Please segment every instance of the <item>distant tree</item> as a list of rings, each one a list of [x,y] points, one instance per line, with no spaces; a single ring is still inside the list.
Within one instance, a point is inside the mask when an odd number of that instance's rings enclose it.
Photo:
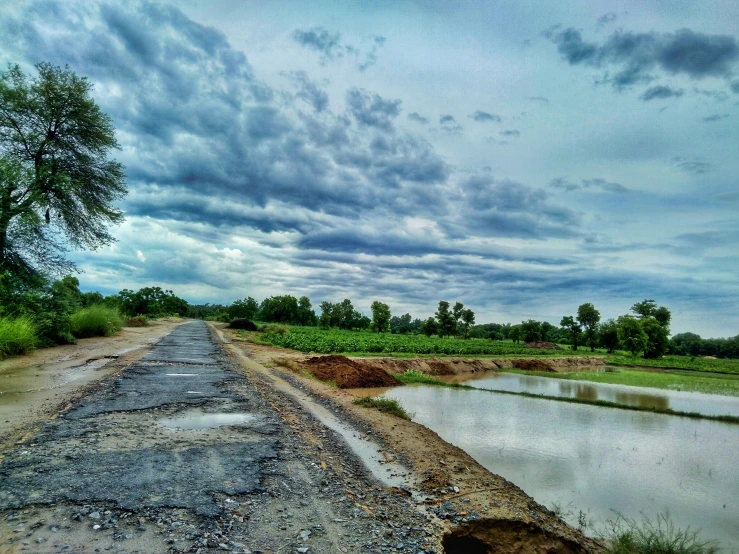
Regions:
[[[40,275],[70,270],[74,265],[62,256],[66,243],[79,248],[96,248],[113,242],[110,226],[122,222],[123,214],[114,204],[126,195],[122,165],[109,158],[110,151],[118,147],[111,118],[102,112],[91,96],[92,83],[70,71],[48,63],[38,63],[36,67],[37,75],[29,79],[16,64],[0,75],[0,273],[6,270],[24,279],[37,279]]]
[[[669,333],[669,328],[671,320],[671,312],[665,307],[661,306],[653,311],[653,316],[662,327]]]
[[[313,310],[310,299],[306,296],[301,296],[298,301],[297,312],[297,324],[305,326],[315,326],[317,322],[317,318],[315,313]]]
[[[658,358],[662,356],[667,352],[669,345],[669,340],[667,331],[656,318],[651,317],[642,319],[640,322],[642,328],[647,337],[647,342],[644,348],[644,358]]]
[[[591,352],[594,352],[597,339],[597,332],[600,319],[600,312],[596,309],[592,303],[586,303],[579,306],[578,309],[577,320],[585,329],[585,339],[587,343],[591,348]]]
[[[256,316],[259,310],[259,305],[255,299],[251,297],[248,297],[242,300],[236,300],[228,308],[228,314],[232,319],[239,318],[253,320]]]
[[[184,300],[176,296],[172,290],[164,290],[158,287],[144,287],[135,292],[127,289],[122,290],[117,294],[121,309],[125,315],[131,316],[142,315],[157,317],[176,314],[183,315],[189,314],[189,304]]]
[[[470,309],[464,309],[461,314],[461,326],[463,333],[463,337],[467,340],[470,327],[475,324],[475,316],[474,312]]]
[[[703,341],[699,335],[689,332],[674,335],[671,340],[676,354],[682,355],[697,356],[702,354],[702,345]]]
[[[455,336],[461,329],[461,320],[462,314],[464,310],[464,306],[462,302],[457,301],[452,308],[452,313],[454,317],[456,329],[455,327]]]
[[[456,332],[456,320],[452,312],[450,312],[449,306],[449,302],[445,301],[440,301],[435,315],[437,323],[437,332],[440,337],[453,336]]]
[[[408,313],[401,316],[395,316],[391,317],[390,322],[390,332],[397,334],[406,334],[412,331],[413,327],[412,316]]]
[[[546,341],[550,340],[550,333],[556,329],[554,325],[546,321],[540,323],[541,340]]]
[[[428,319],[421,324],[420,331],[427,336],[430,337],[437,332],[437,326],[436,321],[433,317],[429,317]]]
[[[599,334],[601,346],[607,349],[608,353],[613,353],[614,349],[618,346],[619,341],[618,334],[618,327],[615,321],[610,319],[600,325],[600,330]]]
[[[530,319],[526,321],[521,323],[519,327],[521,331],[521,338],[525,343],[534,342],[541,340],[541,329],[540,322]]]
[[[512,340],[515,343],[519,343],[523,338],[523,330],[521,325],[516,325],[511,327],[508,333],[508,339]]]
[[[619,316],[617,321],[618,337],[621,344],[635,356],[642,352],[647,347],[648,337],[643,329],[639,320],[630,315]]]
[[[372,321],[371,325],[372,329],[379,333],[390,331],[390,326],[391,312],[389,306],[386,304],[378,301],[374,301],[371,306],[372,316]]]
[[[334,309],[335,305],[328,301],[323,301],[318,305],[322,312],[319,321],[319,327],[322,329],[327,329],[331,327],[332,323],[332,316]]]
[[[657,308],[656,302],[651,299],[645,299],[644,301],[636,303],[631,307],[631,311],[635,313],[640,320],[647,317],[652,317]]]
[[[566,316],[561,319],[560,326],[563,327],[568,332],[572,347],[573,350],[577,350],[578,346],[578,339],[582,332],[582,329],[578,322],[571,316]]]

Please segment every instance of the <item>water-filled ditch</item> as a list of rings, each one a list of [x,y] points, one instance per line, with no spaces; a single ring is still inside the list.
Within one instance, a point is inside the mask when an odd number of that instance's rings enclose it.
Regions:
[[[573,524],[586,520],[590,532],[618,512],[637,519],[643,514],[653,516],[668,511],[677,526],[703,529],[703,537],[720,540],[724,546],[739,549],[739,425],[643,412],[638,412],[476,391],[423,386],[408,386],[389,390],[384,396],[397,400],[414,415],[413,419],[437,432],[445,440],[465,450],[489,470],[513,482],[538,501],[550,507],[557,505],[570,515],[566,518]]]

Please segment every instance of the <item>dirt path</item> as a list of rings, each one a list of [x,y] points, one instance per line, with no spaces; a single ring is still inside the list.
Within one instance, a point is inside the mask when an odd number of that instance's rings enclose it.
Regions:
[[[6,453],[0,464],[0,552],[273,552],[305,553],[312,552],[438,552],[439,529],[405,492],[388,489],[375,479],[337,434],[328,429],[285,392],[274,387],[257,372],[247,378],[236,365],[224,356],[203,322],[191,322],[176,329],[131,366],[87,396],[75,401],[69,410],[47,423],[25,443]]]
[[[86,391],[89,385],[113,375],[142,356],[150,346],[185,321],[179,318],[168,318],[151,321],[147,327],[124,328],[113,336],[78,340],[78,344],[41,349],[26,355],[0,361],[0,449],[8,448],[40,424],[56,414],[73,399]]]

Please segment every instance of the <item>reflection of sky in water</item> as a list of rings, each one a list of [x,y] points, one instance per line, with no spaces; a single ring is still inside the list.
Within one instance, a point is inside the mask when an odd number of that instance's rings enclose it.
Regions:
[[[612,509],[640,520],[640,511],[650,516],[668,510],[678,526],[704,529],[704,538],[716,538],[739,549],[739,453],[739,426],[709,421],[496,394],[482,391],[470,391],[417,386],[408,386],[390,390],[385,395],[396,399],[408,410],[415,413],[414,420],[431,428],[446,440],[464,449],[488,469],[512,481],[542,504],[550,505],[554,502],[587,512],[598,522],[614,517]]]
[[[463,382],[473,387],[503,390],[515,392],[525,392],[590,400],[603,400],[632,406],[647,407],[669,408],[677,411],[702,413],[708,415],[739,415],[739,397],[717,395],[610,384],[566,380],[528,375],[490,372],[483,377],[471,379]]]

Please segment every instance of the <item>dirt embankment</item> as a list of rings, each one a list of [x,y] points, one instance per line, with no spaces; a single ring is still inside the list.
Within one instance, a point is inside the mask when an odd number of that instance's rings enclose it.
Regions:
[[[365,388],[398,386],[404,384],[381,368],[369,363],[355,361],[340,355],[330,355],[328,356],[312,357],[297,365],[323,381],[334,381],[339,388]]]

